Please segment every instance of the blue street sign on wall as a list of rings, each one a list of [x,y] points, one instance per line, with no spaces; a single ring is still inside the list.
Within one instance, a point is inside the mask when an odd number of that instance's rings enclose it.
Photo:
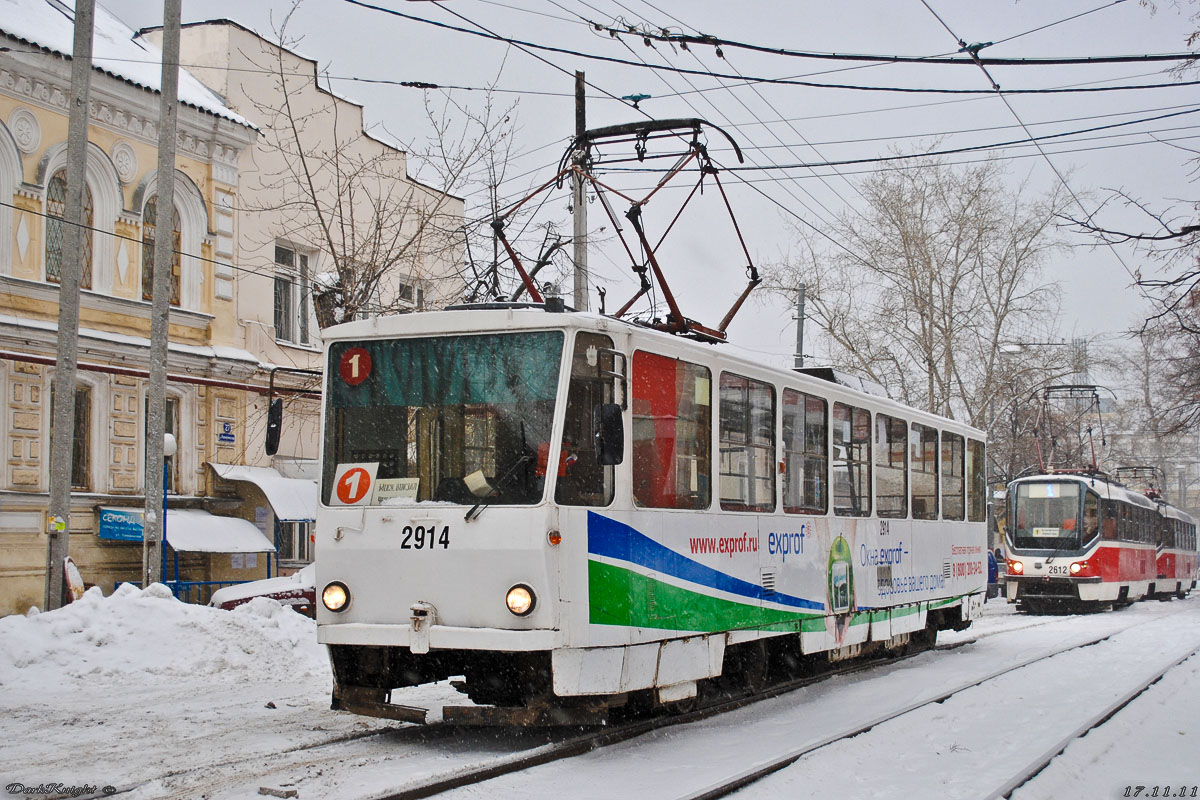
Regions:
[[[99,517],[98,538],[120,541],[131,541],[142,542],[144,534],[144,510],[134,509],[102,507],[99,511]]]

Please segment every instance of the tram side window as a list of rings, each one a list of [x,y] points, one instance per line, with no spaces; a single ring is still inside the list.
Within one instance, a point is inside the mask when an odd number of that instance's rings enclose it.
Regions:
[[[694,509],[709,508],[711,495],[711,372],[703,366],[642,351],[635,351],[632,368],[633,439],[633,492],[636,503],[642,507]]]
[[[1099,517],[1100,501],[1098,496],[1091,491],[1087,491],[1084,496],[1083,503],[1083,522],[1080,543],[1085,544],[1093,539],[1099,530]]]
[[[964,516],[964,439],[961,435],[943,432],[941,454],[942,498],[942,514],[944,519],[962,521]]]
[[[613,371],[612,340],[607,336],[581,331],[577,336],[572,357],[571,375],[566,404],[562,443],[556,473],[555,500],[560,504],[586,506],[605,506],[612,502],[614,489],[614,467],[599,464],[596,448],[594,425],[594,411],[597,406],[613,401]],[[549,468],[539,451],[538,469],[544,476]]]
[[[826,514],[828,509],[827,482],[828,452],[828,406],[825,399],[785,388],[782,394],[782,416],[784,459],[784,509],[786,513]]]
[[[876,417],[875,458],[876,477],[875,482],[877,515],[881,517],[902,518],[907,516],[908,487],[907,464],[907,423],[903,420],[878,413]]]
[[[938,431],[934,428],[915,423],[912,426],[910,456],[912,476],[911,483],[912,515],[914,519],[924,519],[929,520],[938,518]]]
[[[836,402],[833,408],[833,489],[835,513],[840,516],[869,516],[871,512],[871,428],[869,411]]]
[[[1105,500],[1103,503],[1103,516],[1101,528],[1103,540],[1116,540],[1118,537],[1118,522],[1120,515],[1120,508],[1118,502],[1111,500]]]
[[[720,503],[722,509],[740,511],[773,511],[775,506],[775,398],[773,385],[722,372],[720,384],[719,439],[720,465]]]
[[[987,517],[987,492],[985,447],[984,442],[972,439],[967,441],[966,460],[966,468],[968,499],[968,520],[972,522],[985,522]]]

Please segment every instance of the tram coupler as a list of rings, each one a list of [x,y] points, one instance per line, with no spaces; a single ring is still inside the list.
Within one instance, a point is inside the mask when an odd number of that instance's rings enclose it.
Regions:
[[[411,653],[424,654],[429,652],[430,647],[429,642],[430,630],[437,622],[437,611],[433,605],[424,601],[419,601],[410,606],[411,635],[409,645]]]

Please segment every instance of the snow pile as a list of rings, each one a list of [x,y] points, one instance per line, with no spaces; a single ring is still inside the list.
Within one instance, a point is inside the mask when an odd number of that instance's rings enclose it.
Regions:
[[[316,642],[315,622],[268,598],[257,598],[231,611],[182,603],[175,599],[167,587],[155,583],[143,591],[125,583],[107,598],[94,586],[79,600],[57,611],[0,618],[0,686],[10,688],[33,679],[43,686],[96,685],[96,678],[136,677],[143,685],[148,681],[176,682],[205,676],[226,683],[294,680],[298,677],[327,677],[330,670],[324,648]]]

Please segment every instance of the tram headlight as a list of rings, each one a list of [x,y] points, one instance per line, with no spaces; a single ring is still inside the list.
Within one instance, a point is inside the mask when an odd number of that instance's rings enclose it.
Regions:
[[[517,616],[527,616],[534,608],[536,604],[536,597],[533,591],[528,585],[518,584],[509,589],[506,596],[506,604],[511,613]]]
[[[322,592],[322,602],[327,609],[334,612],[339,612],[345,610],[348,606],[350,599],[350,594],[348,589],[343,583],[335,581],[327,585]]]
[[[1078,575],[1084,572],[1088,569],[1088,563],[1086,562],[1075,562],[1071,564],[1069,570],[1072,575]]]
[[[1018,575],[1023,574],[1024,568],[1023,563],[1019,561],[1010,560],[1008,564],[1008,573]]]

